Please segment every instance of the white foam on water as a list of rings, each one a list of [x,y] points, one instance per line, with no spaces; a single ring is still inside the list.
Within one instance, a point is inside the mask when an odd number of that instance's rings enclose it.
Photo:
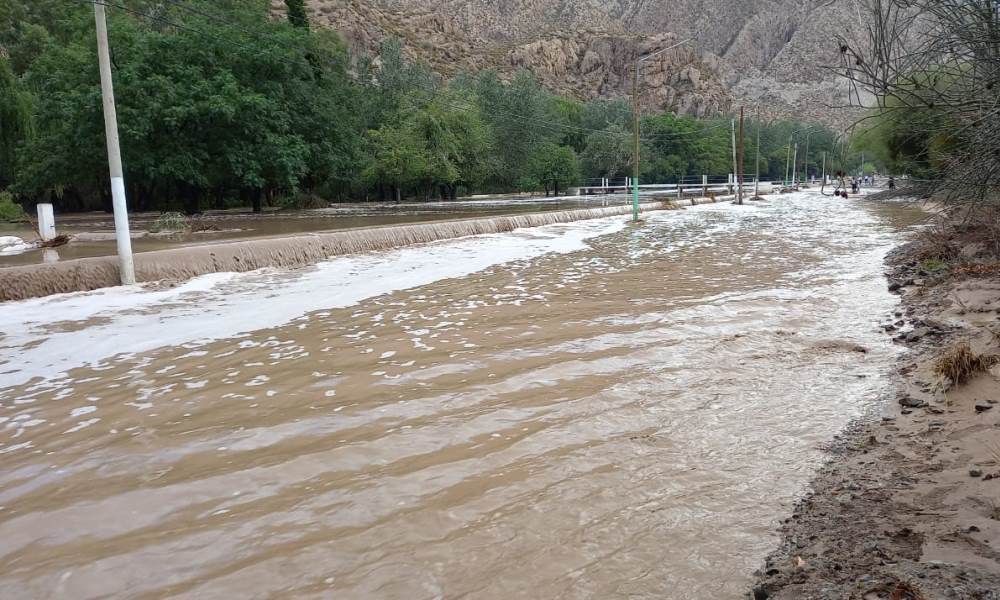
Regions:
[[[566,253],[587,249],[586,240],[623,230],[627,219],[617,216],[458,239],[376,253],[341,257],[299,271],[264,270],[247,273],[217,273],[198,277],[174,289],[150,292],[139,287],[120,287],[0,304],[0,388],[23,384],[37,377],[51,378],[81,366],[94,365],[111,357],[179,345],[192,348],[211,341],[285,324],[300,316],[324,309],[347,307],[369,298],[446,279],[465,276],[503,263],[534,258],[549,253]]]
[[[30,243],[16,236],[0,236],[0,256],[7,256],[21,254],[25,252],[36,248],[35,243]]]

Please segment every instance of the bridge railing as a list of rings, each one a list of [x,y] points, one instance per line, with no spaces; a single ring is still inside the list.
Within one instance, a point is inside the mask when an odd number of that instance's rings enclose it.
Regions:
[[[723,176],[704,176],[682,176],[680,183],[660,184],[642,184],[638,185],[640,194],[673,195],[677,197],[706,196],[710,194],[725,195],[735,194],[739,183],[733,175]],[[615,179],[591,179],[577,189],[580,195],[606,195],[631,193],[633,188],[631,178]],[[742,190],[746,194],[758,190],[762,193],[770,193],[775,186],[783,186],[783,182],[774,182],[767,180],[744,179]]]

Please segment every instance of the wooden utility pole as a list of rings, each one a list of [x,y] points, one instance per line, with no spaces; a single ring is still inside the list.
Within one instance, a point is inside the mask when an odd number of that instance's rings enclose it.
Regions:
[[[739,135],[737,150],[738,150],[738,185],[737,200],[738,204],[743,204],[744,167],[744,107],[741,106],[740,112]]]
[[[105,9],[104,3],[94,2],[99,65],[109,165],[114,217],[121,283],[125,285],[135,284],[135,277],[127,210],[123,170],[119,144],[119,138],[111,68]]]
[[[754,196],[759,197],[760,160],[760,107],[758,103],[757,108],[756,139],[755,172],[755,179]]]
[[[734,118],[731,122],[732,150],[733,168],[732,176],[730,179],[731,189],[733,184],[738,182],[738,174],[739,172],[736,143],[736,121]]]

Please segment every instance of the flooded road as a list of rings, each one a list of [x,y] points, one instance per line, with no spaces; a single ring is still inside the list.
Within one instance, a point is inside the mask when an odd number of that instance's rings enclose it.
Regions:
[[[621,217],[549,226],[339,259],[309,269],[208,276],[174,290],[153,292],[119,289],[0,305],[0,598],[673,598],[741,598],[755,568],[777,540],[772,532],[822,459],[820,447],[853,418],[876,408],[896,351],[876,324],[895,304],[881,274],[883,256],[922,215],[904,207],[795,194],[744,207],[720,204],[648,215],[643,227],[626,226]]]

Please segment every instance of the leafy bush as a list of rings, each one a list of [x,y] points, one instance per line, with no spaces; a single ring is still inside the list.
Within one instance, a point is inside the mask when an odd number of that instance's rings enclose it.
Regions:
[[[0,194],[0,222],[19,222],[26,219],[26,214],[21,206],[14,202],[12,194],[3,190]]]
[[[920,269],[926,272],[931,273],[947,270],[949,267],[948,263],[942,260],[933,258],[922,260],[920,264]]]
[[[183,214],[176,212],[164,212],[150,225],[149,230],[151,233],[172,232],[186,231],[188,228],[188,223],[187,219]]]

